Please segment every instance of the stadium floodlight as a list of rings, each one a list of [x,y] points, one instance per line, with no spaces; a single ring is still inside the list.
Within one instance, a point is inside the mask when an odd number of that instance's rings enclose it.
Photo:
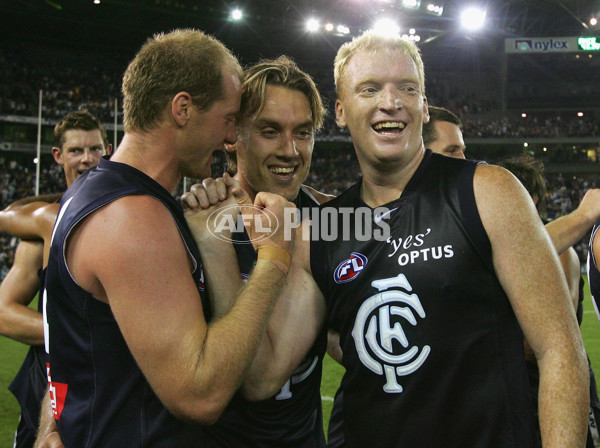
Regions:
[[[414,28],[410,28],[409,30],[409,34],[413,35],[416,34],[416,30]]]
[[[341,24],[337,26],[336,30],[338,34],[342,35],[346,35],[350,33],[349,27],[348,27],[345,25]]]
[[[243,12],[238,8],[236,8],[232,10],[230,16],[232,20],[237,21],[241,20],[243,17]]]
[[[411,9],[419,9],[420,4],[420,0],[402,0],[402,5],[404,8]]]
[[[306,23],[306,30],[310,32],[314,32],[318,31],[320,24],[319,26],[319,22],[317,19],[311,18]]]
[[[443,4],[433,3],[429,2],[431,3],[428,3],[425,9],[427,13],[437,16],[441,16],[443,12],[444,7]]]
[[[97,5],[100,4],[101,4],[101,0],[94,0],[93,3]]]
[[[475,7],[469,7],[462,12],[461,17],[461,23],[464,28],[474,31],[482,28],[485,22],[486,13],[485,10]]]
[[[598,23],[598,19],[596,17],[592,17],[589,22],[591,26],[596,26]]]
[[[329,32],[333,31],[334,27],[333,23],[330,22],[325,25],[325,29],[328,33]]]
[[[584,113],[582,112],[578,112],[577,115],[579,117],[583,117],[584,115]]]
[[[372,29],[375,33],[386,36],[396,36],[400,34],[400,29],[398,25],[391,19],[385,18],[383,19],[379,19],[374,25]]]
[[[526,118],[527,116],[527,114],[526,113],[522,113],[521,116],[522,118]]]

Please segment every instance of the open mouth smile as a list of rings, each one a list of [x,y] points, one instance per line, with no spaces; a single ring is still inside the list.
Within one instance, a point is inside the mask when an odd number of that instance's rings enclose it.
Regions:
[[[275,176],[282,179],[287,179],[293,177],[298,168],[297,166],[291,166],[286,167],[278,166],[269,166],[268,168],[271,173]]]
[[[373,130],[379,133],[394,133],[401,132],[406,126],[406,124],[398,121],[387,121],[383,122],[379,122],[372,125]]]

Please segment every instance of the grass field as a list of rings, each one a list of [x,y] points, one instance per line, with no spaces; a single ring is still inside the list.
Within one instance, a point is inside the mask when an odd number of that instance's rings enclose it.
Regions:
[[[7,388],[18,369],[27,351],[27,346],[0,336],[0,448],[12,446],[13,432],[18,422],[19,410],[17,402]],[[600,327],[594,311],[586,281],[586,295],[584,303],[584,314],[582,328],[583,337],[593,369],[600,376]],[[324,363],[321,391],[323,398],[323,410],[325,425],[327,427],[335,393],[344,369],[327,356]]]

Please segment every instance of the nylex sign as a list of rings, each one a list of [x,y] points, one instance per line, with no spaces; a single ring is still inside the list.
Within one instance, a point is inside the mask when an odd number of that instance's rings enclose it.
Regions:
[[[546,53],[579,51],[576,37],[555,37],[551,38],[515,38],[505,39],[505,53]]]
[[[596,52],[600,51],[600,44],[598,37],[561,37],[539,38],[513,38],[505,39],[505,53],[546,53],[569,52]]]

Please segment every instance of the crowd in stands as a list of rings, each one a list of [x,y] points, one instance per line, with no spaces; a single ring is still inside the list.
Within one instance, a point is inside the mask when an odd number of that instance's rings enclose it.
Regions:
[[[120,123],[121,106],[120,81],[127,60],[117,54],[110,58],[95,58],[84,52],[55,55],[42,51],[16,52],[19,50],[0,50],[0,115],[13,115],[34,117],[38,116],[39,90],[43,89],[42,116],[47,119],[55,120],[75,109],[87,109],[105,122],[113,123],[117,100],[117,118]],[[429,104],[449,108],[463,120],[465,138],[475,137],[486,138],[519,138],[588,137],[600,135],[600,116],[590,112],[578,117],[574,111],[553,114],[529,113],[527,117],[500,112],[499,99],[492,96],[493,88],[488,85],[478,85],[476,89],[470,89],[450,74],[429,72],[427,78],[427,93]],[[330,69],[316,68],[307,68],[314,76],[329,106],[329,113],[319,138],[326,140],[349,140],[348,132],[336,126],[333,108],[335,95]]]
[[[121,104],[120,81],[129,55],[122,55],[117,52],[100,57],[89,52],[39,48],[11,48],[0,49],[0,116],[38,117],[38,90],[43,89],[42,116],[51,122],[58,119],[74,109],[87,109],[106,123],[113,123],[117,101],[117,120],[121,122]],[[524,117],[517,113],[502,112],[497,90],[491,85],[493,77],[489,73],[481,74],[476,81],[462,79],[466,74],[431,71],[427,73],[426,85],[429,104],[446,107],[456,113],[463,121],[465,139],[474,138],[520,138],[595,137],[600,135],[600,113],[586,112],[581,116],[576,115],[576,111],[530,112]],[[359,172],[354,153],[349,142],[320,151],[317,142],[308,184],[326,193],[338,195],[358,178]],[[35,168],[31,156],[21,155],[0,155],[0,206],[3,208],[15,200],[35,193]],[[586,189],[600,185],[596,178],[548,176],[550,190],[547,215],[552,219],[567,213],[575,208]],[[330,67],[303,67],[313,75],[323,95],[329,111],[323,128],[316,139],[321,142],[350,141],[349,132],[336,126],[334,113],[335,91]],[[585,161],[591,159],[585,150],[573,150],[574,146],[563,144],[554,146],[551,150],[532,154],[544,162]],[[42,166],[40,194],[64,191],[64,182],[61,170],[50,158]],[[0,280],[4,276],[12,261],[13,239],[0,234]],[[484,158],[474,151],[466,156],[491,161],[510,155],[503,149],[496,154],[491,150]],[[578,249],[580,257],[585,258],[587,242],[583,240]],[[11,136],[0,135],[0,142],[10,140]],[[179,185],[177,192],[181,193],[184,185]],[[215,173],[223,170],[217,167]]]
[[[114,103],[116,98],[120,102],[120,82],[126,61],[103,57],[101,64],[86,52],[76,53],[68,52],[56,54],[54,52],[7,50],[0,49],[0,115],[38,116],[39,93],[42,89],[42,116],[47,119],[58,119],[75,109],[86,109],[105,122],[112,122],[114,118]],[[117,108],[120,116],[121,108]]]
[[[474,137],[488,137],[499,138],[512,137],[543,138],[568,137],[595,137],[600,135],[600,120],[591,114],[585,114],[579,117],[573,113],[570,117],[564,118],[559,114],[552,116],[531,116],[512,118],[505,117],[498,119],[485,121],[480,118],[473,119],[463,115],[464,133],[465,138]]]

